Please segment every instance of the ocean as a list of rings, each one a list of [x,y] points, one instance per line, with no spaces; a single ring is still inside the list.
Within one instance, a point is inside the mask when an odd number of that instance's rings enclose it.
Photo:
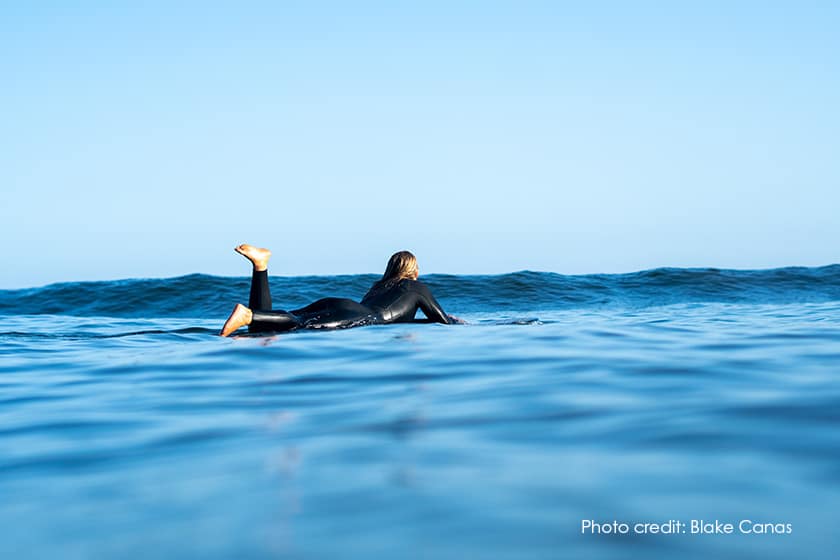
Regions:
[[[840,431],[840,265],[769,270],[659,269],[629,274],[568,276],[530,271],[492,276],[423,276],[446,311],[467,320],[467,325],[398,324],[329,331],[301,331],[281,335],[217,337],[218,330],[236,302],[247,303],[249,279],[191,275],[178,278],[71,283],[0,293],[0,559],[177,558],[425,559],[612,558],[834,558],[840,545]],[[359,299],[377,276],[272,277],[275,307],[296,308],[326,295]]]

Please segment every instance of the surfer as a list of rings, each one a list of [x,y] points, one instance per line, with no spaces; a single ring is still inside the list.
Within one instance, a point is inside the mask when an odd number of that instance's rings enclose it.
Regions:
[[[408,251],[400,251],[391,256],[382,278],[374,283],[360,303],[346,298],[323,298],[302,308],[290,311],[273,310],[268,279],[268,264],[271,254],[270,250],[244,244],[233,249],[252,262],[253,268],[248,307],[238,303],[220,331],[220,336],[227,336],[245,325],[251,333],[268,332],[280,332],[298,329],[331,328],[345,328],[373,324],[416,322],[451,324],[462,321],[445,313],[426,285],[417,280],[419,273],[416,257]],[[422,310],[427,319],[414,319],[418,309]]]

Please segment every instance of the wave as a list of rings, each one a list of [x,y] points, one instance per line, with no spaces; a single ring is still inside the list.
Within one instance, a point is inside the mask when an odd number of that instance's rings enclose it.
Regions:
[[[747,270],[662,268],[624,274],[563,275],[554,273],[523,271],[500,275],[430,275],[423,277],[446,309],[453,313],[491,313],[501,311],[524,312],[610,306],[637,308],[681,304],[716,302],[756,304],[817,303],[840,301],[840,264],[814,268],[791,267],[768,270]],[[238,302],[247,302],[250,279],[193,274],[169,279],[132,279],[113,281],[60,283],[43,287],[17,290],[0,290],[0,314],[94,316],[137,318],[192,317],[205,318],[223,316]],[[346,297],[359,300],[378,275],[272,277],[271,284],[275,308],[293,309],[327,296]]]

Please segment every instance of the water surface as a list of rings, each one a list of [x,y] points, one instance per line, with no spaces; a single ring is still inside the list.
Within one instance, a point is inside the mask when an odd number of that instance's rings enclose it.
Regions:
[[[574,276],[527,272],[498,276],[432,276],[425,278],[446,310],[471,322],[468,326],[396,325],[225,339],[214,336],[233,304],[247,299],[248,279],[196,275],[170,279],[64,284],[0,293],[0,555],[5,558],[525,558],[709,558],[830,558],[840,543],[833,521],[840,505],[840,266],[762,271],[660,269],[633,274]],[[673,535],[581,535],[581,520],[630,522],[703,521],[791,523],[791,534]],[[272,278],[275,305],[291,309],[327,295],[360,298],[375,276]]]

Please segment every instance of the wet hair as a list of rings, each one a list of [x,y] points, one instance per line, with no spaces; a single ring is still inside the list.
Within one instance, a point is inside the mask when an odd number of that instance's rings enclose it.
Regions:
[[[391,255],[382,278],[374,283],[363,299],[370,297],[395,285],[403,279],[413,279],[418,270],[417,259],[410,251],[400,251]]]

